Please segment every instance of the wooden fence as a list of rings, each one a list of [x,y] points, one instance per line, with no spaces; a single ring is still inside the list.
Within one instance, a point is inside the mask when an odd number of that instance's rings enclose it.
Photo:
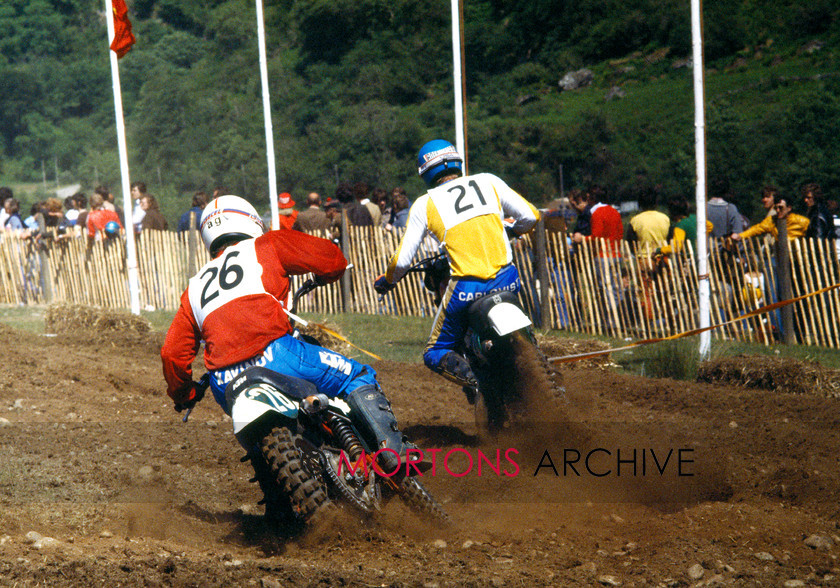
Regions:
[[[667,256],[656,256],[625,241],[613,244],[591,239],[570,249],[565,234],[546,232],[538,248],[535,232],[515,242],[514,257],[523,282],[522,301],[534,320],[545,327],[631,339],[665,336],[699,327],[697,298],[698,284],[695,256],[691,242]],[[118,240],[90,243],[81,238],[54,240],[45,237],[37,244],[5,232],[0,237],[0,303],[43,304],[51,301],[129,308],[129,300],[124,241]],[[421,275],[408,275],[391,294],[381,299],[371,286],[397,248],[401,233],[366,227],[348,227],[344,253],[353,266],[343,280],[312,292],[300,302],[299,311],[432,316],[435,312],[432,295],[423,287]],[[733,244],[711,239],[709,249],[712,323],[721,323],[776,300],[778,274],[775,261],[775,245],[769,237]],[[176,309],[189,277],[209,259],[196,233],[143,232],[137,243],[141,308]],[[840,269],[832,243],[798,238],[790,246],[792,288],[794,297],[840,281]],[[798,342],[840,349],[840,292],[834,291],[794,304],[794,329]],[[778,339],[781,326],[778,310],[712,331],[714,337],[768,343]],[[431,255],[437,247],[429,238],[415,259]],[[294,277],[293,289],[306,277]]]

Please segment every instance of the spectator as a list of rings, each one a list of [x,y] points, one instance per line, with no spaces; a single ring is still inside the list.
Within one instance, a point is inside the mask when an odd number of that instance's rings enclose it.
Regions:
[[[598,185],[593,185],[584,193],[576,191],[575,195],[578,210],[587,211],[582,217],[584,222],[580,224],[581,218],[573,236],[574,243],[580,243],[586,238],[603,238],[614,242],[608,253],[609,257],[616,257],[618,251],[614,244],[622,239],[623,227],[620,214],[617,209],[603,202],[606,195],[604,189]]]
[[[293,227],[296,230],[307,232],[327,230],[330,226],[330,221],[326,213],[321,208],[320,195],[316,192],[310,192],[307,197],[307,208],[299,213]]]
[[[132,214],[132,220],[135,232],[139,233],[142,228],[142,224],[145,213],[140,204],[140,200],[147,192],[147,188],[144,182],[137,181],[131,183],[131,195],[134,199],[134,206]]]
[[[337,200],[328,200],[324,207],[324,211],[329,222],[329,226],[328,230],[330,234],[330,239],[337,243],[340,243],[341,235],[341,203]]]
[[[774,197],[775,218],[779,220],[787,219],[787,235],[789,240],[797,239],[804,236],[808,229],[809,223],[809,219],[803,216],[793,213],[786,197],[776,193]],[[778,238],[778,231],[773,217],[769,215],[758,224],[752,226],[740,233],[736,233],[732,235],[732,239],[736,241],[747,238],[764,234],[771,234],[774,238]]]
[[[836,200],[833,199],[826,202],[826,208],[832,219],[834,231],[835,250],[838,259],[840,259],[840,206]]]
[[[6,200],[13,198],[13,191],[9,188],[4,186],[0,188],[0,227],[5,226],[5,222],[8,218],[8,214],[5,209],[5,204]]]
[[[168,227],[168,223],[160,211],[159,206],[154,196],[145,193],[141,198],[140,202],[141,208],[144,213],[142,224],[142,230],[152,230],[165,231]]]
[[[405,189],[398,188],[393,191],[393,200],[391,208],[392,212],[391,216],[392,220],[384,227],[389,230],[396,228],[405,228],[409,214],[409,210],[411,204],[406,194]]]
[[[391,223],[393,211],[391,203],[392,199],[384,189],[380,188],[376,188],[373,192],[373,196],[372,199],[374,203],[378,205],[381,215],[380,226],[387,229],[387,225]]]
[[[671,221],[671,228],[669,232],[668,239],[669,243],[661,248],[660,252],[664,254],[668,254],[675,250],[679,250],[683,245],[686,240],[695,243],[697,239],[697,217],[689,201],[683,197],[674,197],[669,200],[668,204],[668,208]],[[714,224],[707,220],[706,223],[706,231],[707,235],[712,233]]]
[[[114,196],[110,191],[108,187],[100,185],[95,188],[94,191],[102,196],[103,201],[102,205],[104,209],[112,211],[116,213],[120,220],[121,226],[125,226],[124,212],[121,207],[116,205]],[[86,223],[82,225],[80,217],[79,224],[86,227]]]
[[[4,211],[7,216],[3,226],[6,230],[14,230],[21,231],[26,228],[22,219],[19,213],[20,209],[20,203],[14,198],[7,198],[4,203]]]
[[[381,212],[378,205],[370,200],[369,195],[369,185],[362,181],[354,183],[353,188],[353,193],[356,200],[367,209],[370,215],[373,226],[380,226],[381,220]]]
[[[551,201],[546,207],[547,209],[544,215],[546,230],[566,235],[576,216],[568,197],[562,197]]]
[[[37,202],[30,207],[30,215],[23,221],[26,228],[36,233],[40,231],[39,218],[42,223],[43,221],[43,214],[44,202]]]
[[[57,198],[48,198],[45,203],[44,218],[46,228],[54,228],[59,229],[59,235],[66,229],[66,223],[63,211],[63,203]]]
[[[809,183],[802,187],[802,194],[804,203],[808,208],[806,213],[809,223],[805,237],[810,238],[829,240],[834,240],[834,231],[833,220],[824,203],[821,187],[815,183]]]
[[[720,176],[712,179],[709,184],[709,199],[707,203],[707,219],[713,223],[712,236],[716,238],[728,237],[744,230],[744,223],[741,215],[736,205],[731,203],[726,199],[731,197],[729,191],[729,182],[725,177]]]
[[[86,222],[87,231],[87,235],[89,239],[101,240],[106,229],[108,223],[113,221],[118,223],[121,229],[123,226],[116,212],[108,209],[104,208],[104,197],[96,190],[90,199],[90,206],[91,210],[88,214]]]
[[[593,184],[583,193],[576,192],[575,197],[578,201],[578,208],[585,202],[586,219],[590,225],[581,228],[588,231],[587,235],[577,231],[573,236],[573,243],[581,243],[586,239],[606,239],[606,246],[602,248],[598,246],[599,262],[596,266],[597,279],[602,292],[606,293],[610,298],[598,296],[601,302],[601,311],[607,325],[613,325],[613,314],[622,302],[622,284],[619,265],[620,259],[620,242],[623,232],[622,220],[618,210],[606,203],[606,191],[599,185]]]
[[[202,212],[207,203],[207,196],[205,192],[201,191],[196,191],[192,198],[192,204],[191,208],[184,212],[179,219],[177,226],[177,232],[181,233],[188,230],[192,227],[194,229],[198,229],[198,227]],[[190,220],[192,214],[194,217],[194,222]]]
[[[583,190],[577,189],[571,189],[568,195],[570,205],[573,210],[576,217],[574,230],[572,234],[572,243],[577,243],[582,242],[583,238],[591,236],[591,207]]]
[[[760,197],[761,203],[766,212],[766,216],[775,216],[776,212],[774,207],[775,203],[774,199],[775,195],[779,193],[779,189],[771,185],[767,185],[762,188]]]
[[[347,215],[348,223],[359,226],[373,226],[373,220],[367,208],[358,201],[354,199],[354,193],[352,188],[346,183],[341,182],[337,187],[335,194],[337,200],[342,204],[343,208]]]
[[[78,213],[75,225],[79,231],[82,231],[86,220],[88,209],[87,211],[88,198],[84,193],[78,192],[74,197],[75,202]]]
[[[294,208],[296,204],[289,193],[285,192],[278,195],[278,201],[279,229],[292,229],[298,216],[298,211]]]
[[[667,215],[657,210],[658,196],[655,188],[648,184],[643,184],[638,187],[637,200],[642,211],[631,218],[625,230],[625,240],[637,243],[641,246],[652,251],[666,241],[670,228],[670,220]]]
[[[71,226],[75,226],[78,218],[79,212],[76,202],[76,195],[66,197],[64,201],[64,206],[66,210],[65,217],[67,224]]]

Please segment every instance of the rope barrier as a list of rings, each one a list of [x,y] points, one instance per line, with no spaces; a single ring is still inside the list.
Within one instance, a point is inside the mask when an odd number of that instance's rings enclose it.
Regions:
[[[800,296],[759,307],[755,310],[733,319],[707,327],[686,331],[665,337],[651,338],[637,341],[625,346],[578,354],[548,358],[549,363],[567,363],[604,355],[615,352],[628,350],[640,346],[688,337],[696,335],[742,321],[777,309],[802,300],[840,288],[840,282]]]

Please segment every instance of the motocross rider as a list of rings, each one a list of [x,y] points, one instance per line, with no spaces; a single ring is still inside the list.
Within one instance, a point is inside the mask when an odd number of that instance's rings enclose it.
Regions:
[[[311,382],[326,396],[343,398],[351,408],[351,419],[371,447],[391,449],[403,456],[409,444],[405,443],[387,399],[381,391],[372,368],[324,348],[301,341],[291,336],[291,326],[284,310],[289,294],[289,276],[314,272],[317,283],[326,284],[339,279],[348,264],[339,248],[330,241],[293,230],[266,231],[255,207],[239,196],[226,195],[213,199],[203,210],[199,224],[202,240],[213,258],[190,279],[161,350],[164,376],[177,411],[193,407],[201,398],[193,382],[191,366],[202,340],[205,344],[204,362],[211,375],[211,388],[214,398],[226,412],[225,385],[247,368],[256,365]],[[246,447],[264,492],[267,467],[258,451]],[[380,465],[389,473],[399,467],[399,458],[389,450],[378,453]]]
[[[430,189],[411,206],[405,232],[397,250],[388,265],[386,273],[375,280],[374,289],[381,294],[389,292],[406,273],[426,234],[431,234],[445,250],[449,260],[451,277],[438,309],[424,353],[424,362],[430,369],[463,386],[469,399],[476,383],[466,358],[453,350],[461,343],[467,328],[466,311],[472,301],[487,294],[505,290],[517,293],[521,287],[518,271],[512,263],[512,250],[503,220],[513,218],[512,232],[519,236],[531,230],[539,218],[538,210],[499,178],[488,173],[463,176],[463,159],[454,146],[445,140],[434,140],[424,144],[417,155],[418,172]]]

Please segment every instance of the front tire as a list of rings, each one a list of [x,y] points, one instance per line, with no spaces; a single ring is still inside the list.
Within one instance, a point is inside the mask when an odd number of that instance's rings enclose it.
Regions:
[[[402,490],[400,495],[404,503],[413,511],[425,520],[439,526],[447,526],[451,525],[451,520],[449,516],[442,507],[417,479],[413,477],[406,477],[401,484]]]
[[[307,522],[315,515],[328,506],[330,502],[323,484],[302,465],[303,457],[295,442],[297,436],[292,434],[288,429],[281,427],[275,427],[261,440],[260,447],[262,453],[278,486],[289,499],[293,510],[302,521]]]

